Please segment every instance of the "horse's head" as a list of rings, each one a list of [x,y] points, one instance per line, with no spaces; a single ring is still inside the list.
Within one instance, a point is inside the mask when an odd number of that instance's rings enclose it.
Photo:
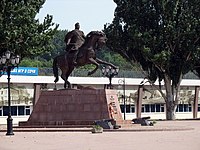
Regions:
[[[104,33],[100,31],[92,31],[87,35],[86,39],[87,38],[91,39],[91,43],[92,41],[94,45],[98,47],[96,48],[101,48],[104,44],[105,46],[105,44],[107,40],[105,33]]]
[[[101,47],[106,44],[107,38],[105,34],[106,33],[100,32],[99,33],[100,37],[101,36],[98,40],[97,42],[99,47]]]

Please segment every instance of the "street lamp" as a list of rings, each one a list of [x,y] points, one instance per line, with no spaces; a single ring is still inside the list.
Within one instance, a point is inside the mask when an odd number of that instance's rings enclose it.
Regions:
[[[113,77],[118,74],[119,70],[119,68],[114,68],[110,66],[105,66],[107,67],[103,67],[102,70],[102,74],[107,77],[109,78],[109,89],[113,89],[112,85],[112,81],[111,83]]]
[[[20,59],[19,55],[14,56],[10,51],[6,51],[4,55],[1,57],[0,58],[0,75],[4,75],[2,74],[7,73],[8,79],[7,77],[8,81],[8,106],[9,112],[8,110],[7,126],[7,131],[6,135],[14,135],[12,127],[13,124],[12,123],[13,120],[11,116],[11,107],[10,90],[10,78],[11,70],[18,66]]]
[[[122,79],[118,80],[118,84],[121,85],[122,85],[123,89],[123,95],[122,95],[124,107],[124,120],[126,120],[126,102],[125,89],[126,91],[125,84],[125,77],[122,81]]]

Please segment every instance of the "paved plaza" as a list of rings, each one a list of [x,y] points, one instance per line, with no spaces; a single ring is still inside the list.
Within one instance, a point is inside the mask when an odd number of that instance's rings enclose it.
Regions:
[[[106,131],[102,133],[98,134],[92,134],[89,129],[70,129],[54,131],[57,129],[51,131],[49,130],[41,129],[37,131],[37,129],[28,130],[24,129],[14,129],[14,136],[6,136],[5,127],[0,126],[0,150],[64,150],[126,150],[143,150],[147,149],[160,150],[200,150],[200,120],[191,120],[189,121],[158,121],[154,127],[148,127],[138,126],[131,128],[122,130]]]

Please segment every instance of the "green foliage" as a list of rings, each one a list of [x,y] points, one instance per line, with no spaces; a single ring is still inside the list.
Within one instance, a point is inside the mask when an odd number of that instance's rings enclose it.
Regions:
[[[64,41],[65,35],[66,35],[68,31],[66,30],[59,30],[55,33],[54,37],[51,42],[52,46],[52,51],[49,51],[42,55],[41,57],[47,60],[50,60],[55,57],[65,52],[65,45]]]
[[[160,1],[152,0],[113,0],[117,5],[115,12],[115,17],[112,23],[113,24],[105,25],[105,32],[108,38],[108,45],[112,50],[117,52],[130,61],[139,62],[144,70],[147,74],[146,77],[154,83],[158,78],[160,81],[164,79],[164,84],[166,93],[162,93],[160,85],[160,90],[166,102],[166,119],[174,119],[174,115],[175,107],[178,102],[178,93],[183,75],[192,70],[197,70],[198,67],[200,75],[200,65],[199,61],[200,55],[199,51],[200,43],[200,1],[198,0],[158,0]]]
[[[32,57],[32,58],[36,56],[44,53],[50,50],[51,50],[52,46],[51,44],[51,40],[53,36],[56,32],[58,25],[55,25],[52,21],[52,16],[48,15],[44,18],[44,22],[39,24],[39,20],[35,19],[36,15],[39,11],[42,6],[45,2],[45,0],[22,0],[18,1],[14,0],[1,0],[0,5],[0,50],[1,48],[0,54],[1,54],[7,50],[9,50],[14,53],[19,54],[22,58],[27,57]]]
[[[105,32],[108,38],[108,47],[117,52],[130,61],[139,62],[144,70],[148,72],[149,78],[155,81],[158,77],[161,81],[164,76],[162,75],[167,75],[175,86],[179,83],[181,75],[186,73],[195,68],[195,64],[199,59],[199,47],[200,27],[199,29],[200,21],[200,0],[178,0],[172,1],[162,0],[158,1],[152,0],[113,0],[117,5],[115,12],[115,17],[112,24],[105,25]]]
[[[100,51],[98,51],[96,55],[97,55],[97,57],[103,60],[111,63],[114,64],[120,68],[120,70],[129,70],[134,69],[135,71],[137,67],[134,64],[134,66],[132,65],[125,59],[119,54],[115,52],[111,51],[107,48],[108,49],[104,49]]]
[[[52,66],[52,62],[53,64],[52,60],[46,61],[48,60],[43,59],[36,57],[38,58],[32,59],[28,58],[24,58],[20,63],[20,66],[23,67],[31,67],[46,68],[51,68]]]
[[[99,125],[93,125],[92,128],[94,128],[98,130],[101,130],[103,128]]]

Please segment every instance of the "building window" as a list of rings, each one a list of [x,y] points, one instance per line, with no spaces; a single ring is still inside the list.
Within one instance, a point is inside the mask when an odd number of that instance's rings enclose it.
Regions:
[[[25,106],[25,109],[26,115],[30,115],[30,106]]]
[[[151,108],[150,106],[151,109],[151,112],[155,112],[155,104],[150,104]]]
[[[8,116],[9,112],[9,107],[7,106],[3,106],[3,116]],[[17,114],[17,106],[11,106],[11,115],[16,116]]]
[[[161,104],[161,112],[164,112],[164,106],[165,105]]]
[[[11,115],[14,116],[31,115],[30,114],[30,106],[11,106]],[[2,116],[8,116],[9,109],[8,106],[3,106],[3,110],[0,106],[0,116],[4,115]]]
[[[184,106],[184,112],[191,112],[192,110],[191,104],[184,104],[183,108]]]
[[[155,104],[155,111],[157,112],[161,112],[161,105],[159,104]]]
[[[126,112],[129,113],[134,113],[135,111],[135,105],[126,105]]]
[[[124,105],[120,105],[121,112],[124,113]]]
[[[131,105],[131,109],[130,107],[131,113],[135,113],[135,105]]]
[[[130,105],[126,105],[126,112],[129,113],[130,113]]]
[[[145,109],[145,112],[150,112],[150,108],[149,105],[144,105]]]
[[[0,115],[1,117],[3,112],[2,111],[2,106],[0,106]]]
[[[143,104],[142,107],[142,112],[145,113],[149,113],[154,112],[152,113],[157,112],[164,112],[164,104]]]
[[[126,105],[126,113],[134,113],[135,111],[135,105]],[[121,112],[124,113],[124,105],[120,105]],[[30,111],[30,108],[29,109]]]
[[[17,116],[17,106],[11,106],[11,115],[13,116]]]
[[[18,115],[21,116],[19,115],[24,115],[24,109],[25,111],[24,106],[18,106]]]
[[[141,112],[145,112],[145,105],[142,105],[142,109]]]
[[[191,104],[178,104],[177,107],[176,112],[192,112],[192,108]]]
[[[179,104],[178,107],[178,112],[183,112],[183,104]]]
[[[3,106],[3,116],[8,116],[8,112],[9,112],[8,106]]]
[[[198,104],[198,110],[200,113],[200,104]]]

